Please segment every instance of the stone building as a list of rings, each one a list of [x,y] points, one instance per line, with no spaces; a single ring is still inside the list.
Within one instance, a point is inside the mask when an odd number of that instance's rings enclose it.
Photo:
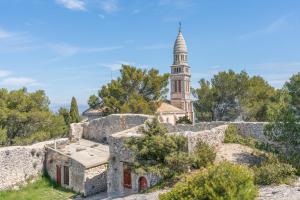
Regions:
[[[157,110],[156,112],[159,117],[159,121],[163,123],[169,123],[175,125],[177,120],[181,117],[183,117],[186,115],[186,111],[185,111],[170,104],[163,102]]]
[[[127,130],[123,131],[110,135],[109,140],[109,151],[110,155],[108,173],[108,188],[107,192],[110,197],[122,196],[127,195],[132,193],[136,193],[142,190],[146,189],[155,185],[161,180],[161,177],[150,173],[143,174],[139,174],[135,173],[132,167],[132,163],[134,162],[134,156],[130,150],[124,145],[126,140],[131,137],[140,137],[142,133],[139,132],[139,128],[144,125],[140,125]],[[161,124],[166,127],[169,133],[170,134],[174,134],[181,135],[187,138],[188,142],[188,147],[189,153],[193,151],[199,141],[205,142],[212,146],[217,147],[223,142],[225,135],[225,131],[228,125],[224,124],[200,125],[173,125],[169,123],[167,124]]]
[[[87,140],[81,139],[76,142],[71,142],[69,141],[65,143],[57,145],[55,144],[46,146],[47,152],[45,162],[45,167],[47,172],[50,177],[63,187],[70,189],[86,196],[94,194],[101,192],[106,191],[107,187],[107,167],[109,156],[109,146]]]

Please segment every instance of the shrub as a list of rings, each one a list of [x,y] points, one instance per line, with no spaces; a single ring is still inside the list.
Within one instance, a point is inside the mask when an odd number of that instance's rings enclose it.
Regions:
[[[285,161],[286,159],[286,162],[290,164],[295,168],[296,168],[296,173],[299,177],[300,175],[300,154],[299,149],[298,151],[292,152],[289,153],[289,155],[285,155],[285,154],[280,155],[281,158],[282,156]]]
[[[157,175],[161,176],[165,178],[170,178],[175,175],[183,172],[187,171],[190,163],[188,152],[187,138],[182,136],[174,135],[167,134],[167,130],[159,124],[158,120],[156,118],[150,122],[146,122],[146,126],[138,130],[142,133],[142,137],[134,137],[130,138],[125,142],[125,146],[131,150],[134,154],[135,160],[133,167],[135,172],[139,174],[148,173],[153,173]]]
[[[180,117],[176,122],[176,124],[192,124],[192,121],[187,117],[189,116],[183,116],[185,117]]]
[[[246,137],[239,134],[238,133],[237,127],[234,125],[230,124],[227,129],[225,133],[224,143],[235,143],[247,146],[254,148],[257,144],[257,142],[254,138],[250,137]]]
[[[207,167],[208,165],[213,163],[216,157],[216,153],[213,147],[211,147],[207,144],[201,141],[196,145],[196,146],[194,151],[191,156],[192,163],[192,167],[196,169],[198,169],[202,167]]]
[[[263,162],[258,166],[253,167],[254,172],[255,176],[255,183],[261,185],[268,185],[275,184],[290,183],[295,177],[296,169],[294,168],[290,165],[285,163],[281,163],[274,154],[266,154],[265,161]]]
[[[231,200],[236,199],[251,200],[255,199],[258,193],[257,187],[254,184],[254,180],[253,175],[246,167],[238,165],[231,164],[227,162],[224,162],[216,166],[211,166],[206,169],[201,171],[187,179],[186,181],[178,183],[170,192],[160,195],[160,200],[181,200],[200,199],[207,200],[226,199]]]

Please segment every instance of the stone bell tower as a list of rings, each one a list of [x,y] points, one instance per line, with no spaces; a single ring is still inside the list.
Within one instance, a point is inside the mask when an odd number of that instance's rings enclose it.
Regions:
[[[188,64],[188,53],[185,40],[182,34],[181,27],[181,23],[180,25],[178,35],[175,42],[174,46],[173,55],[173,64],[171,67],[171,104],[185,111],[190,120],[193,121],[194,119],[193,108],[191,96],[190,86],[191,80],[191,75],[190,68]]]

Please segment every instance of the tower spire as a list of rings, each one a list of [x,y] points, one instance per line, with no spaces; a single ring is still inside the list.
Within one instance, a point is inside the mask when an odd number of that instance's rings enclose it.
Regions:
[[[182,23],[180,21],[179,24],[179,32],[181,32]]]

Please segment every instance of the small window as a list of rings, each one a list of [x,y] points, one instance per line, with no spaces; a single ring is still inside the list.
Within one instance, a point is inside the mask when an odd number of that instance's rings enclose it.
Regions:
[[[178,84],[178,92],[181,93],[181,81],[179,79]]]

